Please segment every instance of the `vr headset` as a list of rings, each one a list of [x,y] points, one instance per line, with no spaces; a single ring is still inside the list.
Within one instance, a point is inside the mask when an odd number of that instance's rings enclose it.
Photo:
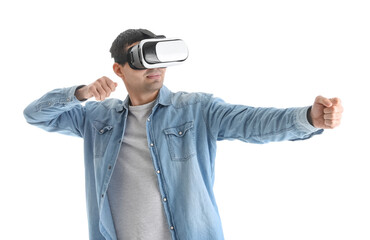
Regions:
[[[128,53],[127,58],[129,64],[132,69],[142,69],[159,68],[163,68],[179,64],[183,62],[187,59],[188,55],[188,49],[184,41],[180,39],[159,38],[158,37],[140,41],[140,43],[128,49]]]

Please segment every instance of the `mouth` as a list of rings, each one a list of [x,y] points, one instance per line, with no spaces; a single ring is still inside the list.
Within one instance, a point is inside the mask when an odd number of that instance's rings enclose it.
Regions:
[[[147,78],[152,79],[160,79],[162,75],[163,74],[156,72],[154,72],[149,74],[148,73]]]

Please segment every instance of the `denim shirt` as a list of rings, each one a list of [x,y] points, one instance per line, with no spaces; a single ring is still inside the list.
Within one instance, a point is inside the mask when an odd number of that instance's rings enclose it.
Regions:
[[[173,240],[224,240],[220,218],[213,190],[215,172],[216,140],[235,139],[251,143],[265,143],[273,141],[306,139],[323,131],[310,126],[306,116],[308,107],[283,109],[267,108],[256,108],[245,106],[228,104],[210,94],[198,93],[172,92],[163,85],[150,115],[146,122],[147,142],[153,163],[153,170],[156,174],[170,232]],[[89,101],[83,106],[74,96],[77,86],[51,91],[29,105],[23,112],[28,123],[35,125],[47,131],[77,136],[84,139],[84,152],[86,195],[89,235],[91,240],[116,239],[116,235],[108,198],[107,191],[124,135],[128,111],[129,97],[124,101],[116,99],[108,99],[101,102]]]

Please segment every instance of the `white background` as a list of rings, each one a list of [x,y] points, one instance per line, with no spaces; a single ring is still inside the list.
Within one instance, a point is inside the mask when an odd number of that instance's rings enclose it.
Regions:
[[[104,75],[120,83],[114,97],[125,99],[126,91],[122,82],[113,72],[109,49],[112,42],[119,33],[129,28],[147,28],[155,33],[185,39],[191,53],[185,64],[167,69],[165,84],[173,91],[199,91],[212,93],[230,103],[269,107],[291,107],[311,105],[317,95],[341,97],[345,109],[342,126],[306,141],[277,143],[262,145],[245,144],[238,141],[219,142],[216,169],[215,191],[226,239],[270,240],[325,239],[370,239],[370,207],[369,100],[368,95],[370,88],[366,83],[370,78],[370,10],[368,1],[315,0],[307,1],[290,0],[226,1],[55,1],[2,1],[0,5],[1,42],[0,46],[1,96],[1,133],[0,202],[0,239],[87,239],[82,139],[49,133],[26,124],[22,114],[26,105],[51,89],[89,83]]]

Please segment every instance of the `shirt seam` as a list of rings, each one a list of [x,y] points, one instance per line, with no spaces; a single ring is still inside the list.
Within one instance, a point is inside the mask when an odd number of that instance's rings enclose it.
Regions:
[[[201,101],[202,111],[202,117],[205,124],[207,128],[207,130],[211,136],[213,140],[214,138],[217,142],[217,137],[213,135],[212,131],[211,130],[207,121],[206,122],[205,110],[205,106],[203,105],[203,101]],[[207,100],[210,101],[210,99]],[[210,96],[209,98],[211,98]]]

